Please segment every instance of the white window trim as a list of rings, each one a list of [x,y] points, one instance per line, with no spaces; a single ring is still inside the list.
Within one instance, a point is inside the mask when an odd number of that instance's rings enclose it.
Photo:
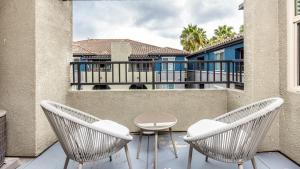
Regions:
[[[214,54],[224,53],[226,51],[224,49],[220,49],[222,50],[215,51]]]
[[[295,92],[300,92],[300,87],[298,84],[298,76],[299,72],[298,63],[298,53],[296,45],[297,45],[297,24],[295,23],[300,23],[300,16],[295,16],[295,0],[288,0],[287,9],[287,22],[288,20],[287,30],[288,50],[287,49],[288,54],[287,75],[287,83],[288,91]]]
[[[223,49],[217,51],[215,51],[214,54],[215,57],[214,60],[217,60],[216,57],[217,54],[219,54],[223,53],[223,57],[218,59],[219,60],[224,60],[225,50]],[[218,69],[214,69],[218,72],[222,71],[221,70],[221,65],[217,63],[215,64],[218,65]],[[222,70],[223,71],[225,71],[225,67],[223,65]]]
[[[174,57],[162,57],[162,61],[174,61],[177,59]],[[174,71],[172,70],[175,69],[173,63],[171,63],[169,64],[168,65],[169,67],[170,65],[171,64],[172,65],[172,69],[170,70],[169,68],[168,71]],[[166,68],[163,68],[167,65],[166,64],[162,64],[161,67],[162,65],[162,71],[167,71]],[[163,60],[166,59],[168,60]]]

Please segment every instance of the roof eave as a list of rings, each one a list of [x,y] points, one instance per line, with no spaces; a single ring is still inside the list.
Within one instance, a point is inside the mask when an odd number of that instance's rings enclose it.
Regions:
[[[197,52],[191,54],[185,57],[188,58],[189,58],[196,55],[210,52],[210,51],[223,49],[223,48],[234,45],[240,43],[244,41],[244,38],[242,37],[238,37],[240,38],[237,38],[231,41],[225,42],[227,43],[222,43],[214,46],[208,47],[204,49]]]

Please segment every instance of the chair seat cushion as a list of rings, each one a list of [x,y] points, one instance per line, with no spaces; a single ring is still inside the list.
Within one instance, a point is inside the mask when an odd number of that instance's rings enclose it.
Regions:
[[[113,133],[115,133],[121,135],[127,136],[131,133],[129,133],[129,129],[126,127],[120,124],[110,120],[102,120],[92,123],[92,125],[96,126],[105,130],[110,131]]]
[[[104,136],[102,139],[94,137],[88,127],[81,127],[77,129],[71,134],[73,136],[72,143],[73,141],[73,146],[76,146],[79,153],[78,152],[79,157],[77,158],[84,158],[82,157],[98,154],[106,154],[122,147],[119,146],[124,146],[119,144],[121,141],[121,139],[115,138],[111,138],[110,142],[107,139],[106,141]],[[108,120],[103,120],[92,123],[92,125],[107,131],[109,131],[116,134],[123,135],[130,135],[129,130],[128,128],[122,125],[112,121]]]
[[[228,125],[228,124],[221,122],[213,120],[208,119],[204,119],[197,122],[188,128],[187,133],[188,136],[191,137],[201,135],[207,133],[211,132],[210,131],[222,128]]]

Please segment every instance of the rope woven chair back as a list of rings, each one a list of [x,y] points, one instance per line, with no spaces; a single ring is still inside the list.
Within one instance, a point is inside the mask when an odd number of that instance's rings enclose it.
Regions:
[[[272,98],[263,100],[238,109],[234,110],[215,119],[217,121],[223,122],[228,124],[225,130],[218,134],[213,135],[203,139],[187,141],[194,145],[194,148],[210,157],[220,161],[229,162],[233,162],[237,163],[249,160],[254,157],[257,150],[257,146],[264,137],[274,119],[280,110],[280,107],[284,101],[280,98]]]
[[[118,138],[108,134],[97,131],[89,126],[90,124],[99,120],[101,120],[97,118],[80,111],[54,102],[48,101],[44,101],[40,104],[47,118],[59,140],[64,151],[69,158],[80,162],[91,161],[108,157],[112,154],[124,147],[129,141]]]

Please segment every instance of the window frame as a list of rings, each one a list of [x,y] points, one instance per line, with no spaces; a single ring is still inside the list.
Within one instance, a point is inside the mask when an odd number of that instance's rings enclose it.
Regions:
[[[161,66],[161,70],[164,71],[173,71],[175,69],[174,64],[175,63],[168,63],[168,68],[167,70],[167,64],[166,63],[162,63]],[[170,56],[168,57],[163,57],[162,56],[161,61],[176,61],[176,57]],[[169,69],[171,66],[172,68],[173,69]],[[165,59],[167,60],[164,60]]]
[[[288,20],[287,30],[288,50],[287,79],[288,77],[287,82],[288,91],[295,92],[300,92],[300,70],[299,72],[300,64],[300,29],[299,31],[300,27],[298,29],[298,24],[300,24],[300,15],[296,15],[296,1],[294,0],[290,0],[288,1],[287,12],[287,22]]]
[[[214,52],[214,60],[216,61],[220,61],[224,60],[225,54],[225,50],[223,49],[219,50]],[[220,73],[221,69],[221,64],[219,63],[215,63],[215,71],[219,71]],[[225,71],[225,67],[223,65],[222,67],[222,71]],[[216,57],[220,56],[219,57],[219,58]]]

